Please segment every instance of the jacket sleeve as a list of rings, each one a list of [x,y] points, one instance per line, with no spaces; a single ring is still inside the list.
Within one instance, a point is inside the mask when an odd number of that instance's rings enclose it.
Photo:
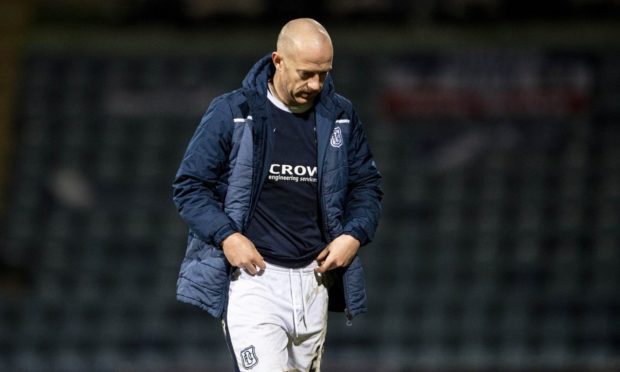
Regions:
[[[353,236],[363,245],[369,243],[374,237],[381,211],[381,202],[383,195],[381,184],[382,178],[373,159],[364,130],[354,110],[351,122],[353,126],[348,150],[349,168],[348,188],[344,214],[343,233]]]
[[[206,242],[211,242],[219,246],[224,239],[235,232],[234,225],[225,213],[223,199],[226,190],[224,177],[227,171],[229,155],[231,147],[232,129],[231,123],[233,120],[230,108],[224,99],[220,97],[214,100],[202,118],[189,144],[173,182],[173,200],[182,218],[199,238]]]

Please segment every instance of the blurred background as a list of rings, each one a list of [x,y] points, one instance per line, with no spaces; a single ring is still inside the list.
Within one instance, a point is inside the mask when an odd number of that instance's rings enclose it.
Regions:
[[[477,0],[344,0],[303,2],[263,0],[1,0],[0,5],[0,371],[226,371],[231,363],[218,322],[199,310],[175,301],[175,282],[185,248],[186,230],[171,201],[171,183],[188,140],[212,98],[237,87],[255,60],[273,50],[278,31],[290,17],[313,16],[328,28],[335,43],[334,77],[338,90],[356,103],[385,182],[384,213],[375,242],[361,250],[367,276],[370,311],[347,328],[343,314],[331,314],[323,370],[329,371],[620,371],[620,0],[525,1]]]

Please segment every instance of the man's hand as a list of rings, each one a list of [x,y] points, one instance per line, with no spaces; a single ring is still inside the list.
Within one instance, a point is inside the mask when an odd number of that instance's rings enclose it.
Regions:
[[[222,241],[222,247],[224,254],[231,265],[246,270],[249,274],[254,275],[258,272],[266,268],[263,258],[250,240],[240,233],[234,233]]]
[[[340,267],[346,267],[351,263],[360,246],[360,241],[349,235],[341,235],[333,240],[318,256],[316,260],[320,265],[314,270],[320,273],[324,273],[329,270]]]

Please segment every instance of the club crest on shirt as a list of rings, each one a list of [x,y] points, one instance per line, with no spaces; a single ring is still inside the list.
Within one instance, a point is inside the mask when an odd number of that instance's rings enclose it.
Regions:
[[[258,359],[255,352],[255,347],[252,345],[242,350],[240,353],[242,364],[245,369],[250,369],[257,365],[258,363]]]
[[[340,127],[336,126],[333,131],[332,134],[330,141],[330,145],[335,148],[340,148],[343,143],[342,132]]]

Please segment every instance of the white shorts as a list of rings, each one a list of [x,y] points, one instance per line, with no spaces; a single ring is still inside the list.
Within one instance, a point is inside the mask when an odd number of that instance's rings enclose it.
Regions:
[[[298,269],[290,269],[266,263],[266,269],[255,276],[250,275],[245,270],[235,269],[230,286],[228,306],[223,322],[224,332],[238,371],[320,371],[320,365],[327,326],[328,294],[321,275],[313,271],[317,264],[314,260],[309,266]]]

